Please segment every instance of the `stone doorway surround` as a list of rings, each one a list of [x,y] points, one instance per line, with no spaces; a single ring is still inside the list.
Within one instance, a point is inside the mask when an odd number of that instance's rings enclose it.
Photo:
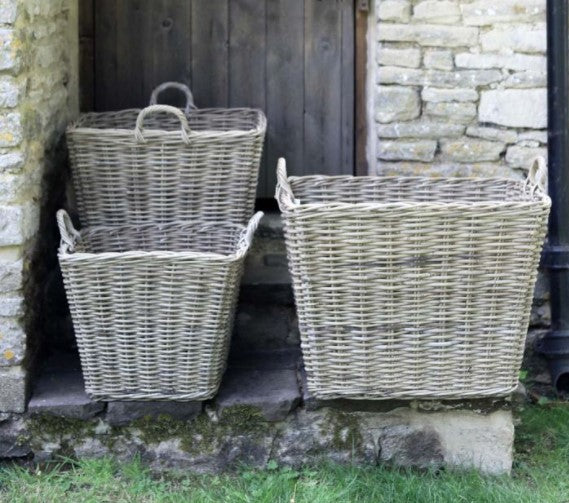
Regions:
[[[40,330],[45,322],[45,306],[50,300],[50,290],[45,283],[49,275],[47,270],[55,267],[53,251],[58,244],[52,213],[64,197],[65,180],[63,134],[68,121],[78,113],[78,91],[77,68],[78,56],[77,3],[71,0],[1,0],[0,5],[0,412],[23,412],[26,406],[27,390],[27,369],[32,368]]]

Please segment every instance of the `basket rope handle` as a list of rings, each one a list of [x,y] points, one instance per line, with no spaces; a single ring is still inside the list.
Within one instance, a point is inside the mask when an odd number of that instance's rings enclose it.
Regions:
[[[175,82],[164,82],[155,88],[152,92],[150,99],[149,105],[154,105],[158,104],[158,98],[160,94],[169,89],[175,89],[182,92],[186,98],[186,104],[184,108],[185,115],[188,115],[192,110],[196,110],[197,108],[194,101],[193,95],[189,87],[183,83]]]
[[[254,235],[258,227],[260,221],[265,214],[262,212],[257,212],[250,220],[246,228],[243,232],[239,240],[238,247],[237,245],[238,250],[237,255],[242,256],[247,252],[253,240]]]
[[[73,252],[76,245],[81,236],[79,232],[75,228],[69,215],[64,209],[59,209],[56,214],[56,218],[61,238],[61,250],[66,251]]]
[[[548,189],[548,174],[547,163],[544,157],[540,156],[535,158],[529,170],[528,175],[526,182],[526,186],[532,187],[532,192],[534,192],[536,188],[540,190],[544,193],[547,193]]]
[[[281,210],[285,210],[298,204],[298,202],[295,198],[288,180],[286,165],[286,160],[283,158],[279,158],[277,165],[277,184],[275,194],[275,198],[277,201]]]
[[[180,130],[182,141],[187,144],[190,142],[188,133],[189,129],[189,125],[185,114],[177,108],[167,105],[151,105],[141,110],[137,118],[134,133],[136,140],[140,142],[144,142],[146,141],[143,135],[143,127],[145,118],[149,115],[156,113],[168,113],[176,116],[180,122],[181,126],[181,130]]]

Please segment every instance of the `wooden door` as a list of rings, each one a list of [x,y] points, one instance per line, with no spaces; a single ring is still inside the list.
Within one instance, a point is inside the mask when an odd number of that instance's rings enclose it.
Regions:
[[[259,189],[259,197],[273,197],[276,161],[279,156],[287,157],[289,173],[298,175],[311,173],[350,174],[354,173],[354,0],[83,0],[82,23],[83,84],[84,108],[101,111],[144,106],[153,88],[161,82],[172,80],[186,83],[192,88],[198,107],[258,107],[266,112],[269,126]],[[164,96],[164,102],[176,103],[174,96]]]

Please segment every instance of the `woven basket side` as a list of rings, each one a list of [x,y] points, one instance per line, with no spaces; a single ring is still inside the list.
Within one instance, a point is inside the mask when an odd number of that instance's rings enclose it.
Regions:
[[[85,230],[82,237],[73,229],[65,212],[58,212],[58,221],[62,235],[59,258],[79,348],[87,392],[96,399],[133,400],[206,400],[216,393],[225,367],[244,258],[262,214],[255,214],[247,228],[237,229],[233,226],[185,225],[175,232],[173,224],[156,228],[155,239],[159,242],[165,235],[182,244],[183,251],[139,251],[140,238],[135,236],[142,231],[145,243],[153,226],[147,225],[119,231],[102,228]],[[112,245],[130,252],[94,253],[106,236]],[[200,253],[186,252],[188,242],[193,250],[200,249]]]
[[[529,311],[548,210],[524,213],[517,210],[506,214],[466,212],[444,215],[440,211],[387,215],[360,215],[330,214],[318,219],[286,217],[286,236],[310,388],[316,396],[391,397],[411,398],[421,396],[456,398],[508,394],[517,384],[517,375],[528,323]]]
[[[532,295],[551,202],[542,189],[527,183],[507,181],[444,180],[408,179],[395,180],[311,177],[288,180],[281,163],[276,197],[283,211],[288,259],[292,274],[309,389],[318,398],[350,397],[355,399],[422,398],[444,399],[508,395],[516,386],[529,319]],[[360,203],[362,195],[370,204]]]
[[[191,110],[187,116],[179,109],[162,105],[153,105],[144,109],[84,114],[67,132],[71,167],[78,208],[83,224],[87,226],[140,224],[145,222],[160,223],[180,221],[224,221],[244,225],[254,210],[259,168],[267,125],[265,116],[261,111],[250,109],[215,109]]]
[[[156,138],[147,133],[147,143],[140,144],[132,136],[129,141],[115,138],[111,142],[104,138],[92,138],[88,141],[75,142],[75,138],[70,137],[70,156],[78,207],[83,223],[90,226],[135,224],[148,222],[161,223],[173,221],[225,221],[243,225],[253,213],[259,168],[264,138],[250,138],[245,141],[233,138],[210,138],[192,139],[189,145],[183,144],[177,134],[173,133],[170,138]]]
[[[224,370],[236,299],[236,291],[242,269],[241,262],[212,266],[211,260],[201,264],[195,260],[185,260],[175,257],[155,260],[151,262],[140,259],[123,260],[119,257],[114,261],[108,259],[87,264],[83,261],[62,260],[61,265],[82,363],[87,392],[95,398],[143,400],[164,399],[190,400],[211,398],[217,390]]]

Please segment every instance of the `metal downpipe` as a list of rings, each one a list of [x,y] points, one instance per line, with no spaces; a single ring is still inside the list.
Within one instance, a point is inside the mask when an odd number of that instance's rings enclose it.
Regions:
[[[543,266],[549,270],[551,282],[551,310],[552,322],[551,329],[540,343],[537,349],[548,359],[553,385],[558,391],[569,392],[569,72],[569,0],[547,0],[548,87],[549,139],[549,190],[552,200],[548,244],[544,252]]]

